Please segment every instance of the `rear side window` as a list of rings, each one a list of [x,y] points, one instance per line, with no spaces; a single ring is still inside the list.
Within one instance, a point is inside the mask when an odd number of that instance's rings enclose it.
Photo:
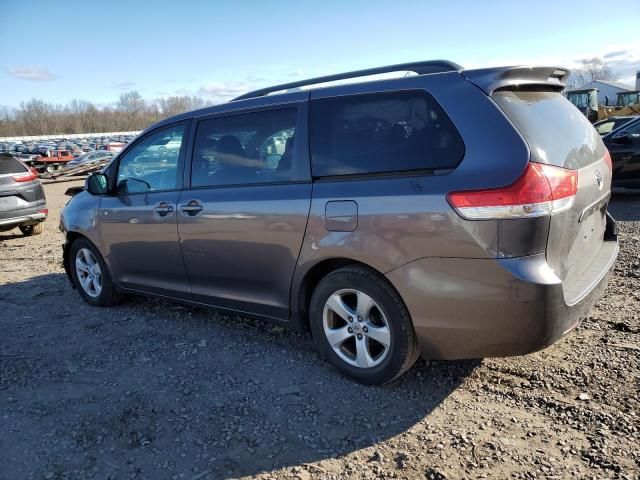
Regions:
[[[600,136],[585,116],[560,93],[545,91],[497,91],[491,97],[506,114],[529,144],[532,161],[573,169],[578,169],[604,158],[605,148]]]
[[[294,154],[295,132],[297,117],[297,108],[284,108],[275,110],[266,110],[209,119],[200,122],[197,129],[192,165],[191,186],[196,187],[253,184],[294,181],[302,179],[299,166]]]
[[[311,102],[310,129],[310,140],[313,176],[328,176],[455,168],[464,155],[464,145],[459,133],[443,110],[430,95],[422,91],[355,95],[315,100]]]
[[[27,168],[15,158],[8,155],[4,155],[0,157],[0,175],[6,174],[10,174],[21,173],[27,171]]]

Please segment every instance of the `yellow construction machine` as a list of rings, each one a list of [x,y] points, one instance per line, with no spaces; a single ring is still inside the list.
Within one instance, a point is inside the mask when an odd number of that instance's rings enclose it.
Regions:
[[[598,104],[598,91],[595,87],[590,89],[579,89],[566,92],[567,99],[577,107],[592,123],[609,118],[613,116],[623,116],[640,115],[640,90],[634,91],[617,92],[616,106]]]

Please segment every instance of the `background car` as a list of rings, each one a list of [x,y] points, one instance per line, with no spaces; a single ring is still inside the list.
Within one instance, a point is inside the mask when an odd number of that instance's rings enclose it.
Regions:
[[[43,224],[47,217],[48,211],[44,192],[35,172],[10,154],[0,154],[0,231],[7,231],[17,227],[26,236],[42,234]]]
[[[619,128],[627,123],[639,118],[638,116],[615,116],[595,123],[594,127],[598,132],[602,136],[606,135]]]
[[[640,117],[635,117],[635,119],[626,123],[609,134],[604,136],[603,140],[611,155],[613,172],[612,187],[618,191],[630,189],[640,191]]]
[[[68,162],[66,165],[66,169],[74,168],[81,164],[90,163],[99,161],[104,160],[108,158],[112,158],[115,154],[113,152],[105,151],[94,151],[92,152],[85,153]]]

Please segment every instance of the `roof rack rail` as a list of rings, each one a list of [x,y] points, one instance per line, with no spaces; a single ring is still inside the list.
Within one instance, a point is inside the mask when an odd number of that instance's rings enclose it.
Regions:
[[[417,73],[419,75],[452,71],[458,71],[463,69],[461,66],[453,62],[445,60],[432,60],[407,63],[366,69],[314,78],[277,85],[249,92],[233,99],[232,101],[242,100],[264,96],[270,93],[286,90],[294,88],[340,80],[393,72],[410,71]]]

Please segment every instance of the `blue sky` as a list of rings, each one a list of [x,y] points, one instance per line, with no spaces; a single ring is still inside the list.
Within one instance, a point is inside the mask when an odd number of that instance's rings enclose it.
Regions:
[[[60,104],[79,97],[102,105],[115,101],[121,92],[134,89],[149,99],[163,96],[189,94],[204,96],[216,103],[252,88],[335,72],[431,58],[447,58],[468,67],[513,64],[553,63],[574,68],[581,57],[606,56],[620,80],[629,82],[640,65],[640,0],[619,0],[607,6],[606,2],[562,0],[558,1],[413,1],[304,1],[174,1],[152,0],[78,1],[0,0],[0,106],[15,106],[33,97]]]

